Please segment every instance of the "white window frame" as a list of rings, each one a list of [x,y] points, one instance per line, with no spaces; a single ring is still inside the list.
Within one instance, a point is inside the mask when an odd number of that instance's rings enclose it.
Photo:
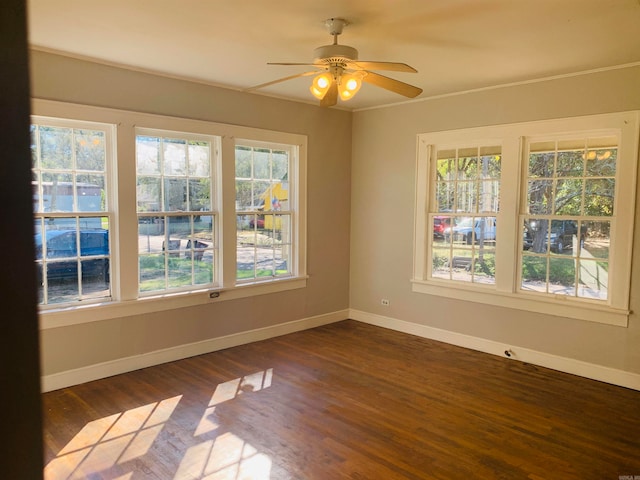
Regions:
[[[111,265],[113,261],[113,244],[112,239],[115,235],[114,228],[114,195],[115,191],[113,186],[114,168],[115,126],[109,123],[53,117],[42,115],[33,115],[31,124],[41,126],[66,128],[71,129],[84,129],[102,131],[105,135],[105,168],[104,172],[106,201],[105,210],[95,211],[84,211],[80,209],[66,212],[49,212],[34,210],[34,220],[39,220],[43,218],[68,219],[80,217],[85,218],[106,218],[109,226],[109,246],[110,252],[109,256]],[[85,305],[96,304],[110,300],[113,290],[113,280],[109,281],[109,295],[102,297],[89,297],[78,301]],[[47,303],[39,305],[40,310],[53,310],[59,308],[66,303]],[[47,282],[46,276],[43,271],[43,281],[46,288]],[[75,171],[70,170],[69,174],[76,175]],[[42,199],[41,191],[37,196]]]
[[[628,325],[631,266],[629,260],[632,251],[638,154],[639,111],[627,112],[559,119],[431,133],[419,134],[417,140],[415,228],[414,235],[414,268],[411,289],[416,292],[505,307],[620,326]],[[587,136],[609,134],[613,131],[618,133],[619,145],[616,173],[616,196],[611,231],[610,276],[609,297],[606,302],[587,299],[545,295],[520,291],[519,286],[519,252],[522,247],[522,228],[520,224],[521,203],[524,199],[521,190],[524,184],[523,157],[526,138],[578,134]],[[429,219],[431,197],[435,194],[432,163],[433,152],[442,145],[479,144],[488,142],[502,146],[500,197],[500,210],[497,215],[496,285],[484,285],[431,278],[431,263]]]
[[[306,287],[306,181],[307,137],[303,135],[203,121],[37,99],[32,99],[32,114],[36,116],[101,123],[114,125],[115,131],[113,176],[110,210],[113,214],[110,224],[112,301],[89,304],[73,305],[65,304],[53,309],[40,309],[40,328],[45,329],[212,303],[229,300],[302,288]],[[136,175],[135,150],[136,128],[140,128],[220,137],[220,161],[217,167],[221,185],[217,188],[219,221],[219,286],[176,292],[163,292],[157,295],[141,296],[138,291],[138,220],[136,204]],[[298,152],[295,170],[297,192],[295,216],[295,245],[292,252],[295,257],[295,269],[291,276],[266,282],[260,281],[236,284],[235,143],[238,138],[260,142],[295,146]]]
[[[219,239],[221,233],[219,208],[220,202],[219,194],[221,181],[220,176],[220,136],[197,134],[136,127],[136,144],[138,136],[144,136],[196,141],[207,141],[210,146],[209,178],[211,182],[210,187],[210,210],[203,213],[212,217],[213,225],[213,247],[211,251],[213,259],[213,277],[212,282],[206,285],[181,287],[168,287],[164,290],[139,292],[140,297],[153,296],[161,294],[205,288],[214,289],[220,286],[220,273],[219,258],[220,254]],[[163,217],[191,216],[197,213],[193,210],[179,211],[166,210],[162,206],[157,213]],[[156,175],[164,181],[165,173],[160,173]],[[151,212],[141,212],[137,210],[139,217]],[[165,276],[169,273],[165,272]]]
[[[235,284],[239,286],[247,284],[266,283],[285,279],[295,277],[300,268],[299,264],[300,258],[299,250],[300,246],[300,232],[296,227],[301,220],[300,209],[300,205],[301,195],[299,194],[301,183],[301,173],[300,150],[297,145],[284,144],[246,139],[235,139],[234,151],[236,146],[243,146],[255,148],[261,148],[287,151],[289,155],[288,173],[289,209],[285,213],[289,215],[291,230],[290,237],[291,247],[290,272],[287,276],[265,277],[257,277],[245,280],[235,279]],[[266,215],[272,213],[277,215],[281,213],[277,211],[267,212]],[[241,211],[236,211],[236,215],[241,215],[246,212]],[[253,212],[247,212],[249,215]]]

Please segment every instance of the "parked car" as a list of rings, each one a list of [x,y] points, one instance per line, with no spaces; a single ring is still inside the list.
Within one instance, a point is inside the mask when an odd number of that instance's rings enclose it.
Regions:
[[[433,234],[434,238],[444,238],[444,233],[445,229],[451,226],[452,221],[452,217],[444,216],[434,216],[433,221]]]
[[[462,241],[469,245],[480,240],[487,241],[491,241],[496,239],[496,217],[465,217],[461,219],[452,227],[445,228],[444,233],[444,237],[446,241]]]
[[[551,220],[551,226],[549,234],[547,237],[551,251],[557,253],[562,253],[568,249],[572,249],[574,245],[574,238],[578,238],[578,229],[577,222],[573,220]],[[535,235],[538,230],[535,221],[530,222],[530,228],[526,228],[524,232],[523,247],[526,250],[530,250],[533,246]],[[579,239],[581,246],[586,238],[587,228],[583,223],[580,229]]]
[[[251,228],[264,229],[265,225],[264,215],[257,215],[257,218],[251,218],[249,222],[250,229]]]
[[[35,234],[36,260],[43,260],[46,264],[46,274],[48,279],[59,279],[78,278],[78,257],[80,258],[83,278],[94,277],[109,281],[109,243],[108,230],[102,229],[86,229],[80,230],[80,252],[78,256],[77,230],[47,230],[45,235],[46,243],[46,251],[43,256],[43,237],[41,233]],[[42,271],[38,269],[40,282],[42,282]],[[99,257],[85,259],[82,257]]]

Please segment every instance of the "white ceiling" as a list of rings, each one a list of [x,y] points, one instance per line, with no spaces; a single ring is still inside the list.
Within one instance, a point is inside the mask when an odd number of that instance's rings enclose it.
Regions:
[[[314,48],[331,43],[332,39],[324,27],[324,20],[333,17],[346,18],[349,22],[338,42],[358,48],[360,60],[404,62],[416,68],[419,73],[380,72],[386,75],[423,88],[422,98],[517,82],[523,82],[640,62],[640,0],[226,0],[28,0],[30,43],[32,47],[236,89],[241,89],[310,70],[300,66],[267,66],[266,62],[312,62]],[[356,109],[407,101],[404,97],[365,83],[354,99],[337,107]],[[302,77],[261,89],[259,93],[308,102],[314,101],[309,92],[311,77]]]

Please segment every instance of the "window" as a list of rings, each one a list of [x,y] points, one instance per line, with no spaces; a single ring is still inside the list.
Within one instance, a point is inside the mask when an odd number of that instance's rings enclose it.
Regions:
[[[203,304],[306,287],[306,136],[223,124],[55,102],[34,99],[31,133],[36,255],[35,261],[40,281],[41,328],[47,328]]]
[[[36,261],[40,305],[50,305],[81,301],[93,301],[110,297],[110,264],[109,229],[111,215],[108,190],[112,134],[112,126],[85,122],[64,121],[35,117],[31,129],[31,140],[35,229]]]
[[[493,284],[495,280],[496,218],[499,203],[501,146],[475,146],[459,148],[443,148],[436,151],[435,178],[436,187],[433,212],[430,217],[430,222],[434,235],[430,238],[432,259],[432,277],[476,283]]]
[[[241,141],[235,147],[235,176],[237,223],[237,281],[241,283],[248,280],[265,279],[290,276],[292,272],[291,240],[292,222],[292,212],[289,197],[292,192],[289,178],[292,162],[295,156],[295,149],[291,146],[256,146],[247,141]]]
[[[213,189],[217,180],[213,174],[212,155],[218,151],[216,137],[188,136],[176,133],[149,131],[138,129],[136,139],[137,200],[139,261],[139,285],[141,293],[183,289],[195,286],[215,286],[218,282],[218,267],[217,215]]]
[[[416,240],[413,291],[625,326],[628,314],[631,245],[633,228],[638,132],[638,113],[630,112],[419,135],[417,174]]]
[[[528,153],[525,202],[522,202],[523,248],[520,265],[520,290],[596,299],[606,301],[608,296],[611,238],[611,221],[614,216],[614,206],[618,149],[618,140],[616,136],[609,137],[554,139],[526,139],[526,149]]]

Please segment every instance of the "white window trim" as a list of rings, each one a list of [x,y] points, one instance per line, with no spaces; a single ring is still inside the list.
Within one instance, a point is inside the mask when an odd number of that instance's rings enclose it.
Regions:
[[[291,219],[292,230],[291,235],[291,242],[292,272],[298,271],[298,260],[303,259],[307,256],[299,256],[300,245],[298,243],[300,239],[299,230],[297,226],[304,216],[300,215],[299,209],[302,195],[299,195],[300,188],[301,172],[300,157],[299,148],[292,148],[297,146],[289,144],[280,144],[272,142],[257,141],[244,138],[243,139],[237,138],[234,144],[234,153],[235,151],[235,146],[244,146],[258,148],[276,149],[280,148],[289,152],[290,157],[288,173],[289,179],[289,208]],[[234,277],[236,286],[277,281],[284,279],[292,278],[292,274],[291,276],[257,278],[239,281]],[[236,215],[241,215],[243,211],[236,211]]]
[[[417,136],[416,188],[414,234],[414,268],[411,288],[415,292],[511,308],[620,326],[628,326],[631,267],[629,260],[632,252],[638,155],[639,111],[627,112],[559,119],[422,134]],[[620,139],[616,177],[617,191],[612,236],[617,245],[611,251],[610,265],[614,286],[609,288],[610,298],[606,303],[562,296],[547,296],[517,291],[519,239],[519,217],[521,200],[523,141],[525,137],[552,136],[583,132],[588,135],[609,129],[619,129]],[[502,146],[500,210],[497,216],[497,235],[503,247],[496,250],[496,270],[501,272],[494,285],[479,285],[430,278],[429,224],[428,218],[431,189],[431,152],[434,145],[460,145],[462,139],[470,144],[490,142]]]
[[[111,174],[117,180],[110,185],[117,190],[112,192],[110,210],[115,213],[111,228],[112,252],[112,301],[74,305],[62,305],[58,308],[40,309],[40,328],[45,329],[213,303],[258,295],[275,293],[306,287],[306,177],[307,137],[304,135],[188,119],[37,99],[32,99],[32,112],[34,116],[102,123],[116,125],[114,163]],[[135,149],[136,127],[221,137],[221,160],[218,173],[223,179],[217,193],[219,197],[218,210],[222,232],[219,245],[222,271],[222,286],[214,288],[196,289],[184,292],[166,292],[153,296],[140,296],[138,289],[137,266],[138,259],[137,240],[136,177]],[[270,144],[296,145],[298,149],[296,176],[298,191],[296,243],[295,249],[297,270],[293,277],[235,285],[236,256],[235,183],[235,138],[249,139]]]
[[[217,244],[213,254],[215,261],[215,266],[219,264],[221,252],[219,245],[221,229],[220,225],[221,211],[221,194],[220,196],[221,182],[220,153],[221,149],[219,136],[213,135],[197,134],[156,129],[152,129],[145,127],[135,127],[135,132],[136,138],[141,135],[154,137],[175,138],[198,141],[204,140],[210,142],[210,174],[212,174],[212,182],[211,213],[215,220],[215,226],[213,234]],[[213,285],[207,286],[194,286],[178,288],[171,288],[160,291],[148,291],[142,292],[138,291],[139,298],[146,297],[156,297],[163,294],[179,293],[181,291],[189,292],[195,289],[215,289],[222,285],[220,281],[221,273],[219,266],[214,272]],[[158,214],[171,216],[176,211],[167,211],[161,210]],[[184,214],[189,215],[195,214],[193,211],[185,211]],[[136,214],[143,213],[137,211],[137,202],[136,205]]]

